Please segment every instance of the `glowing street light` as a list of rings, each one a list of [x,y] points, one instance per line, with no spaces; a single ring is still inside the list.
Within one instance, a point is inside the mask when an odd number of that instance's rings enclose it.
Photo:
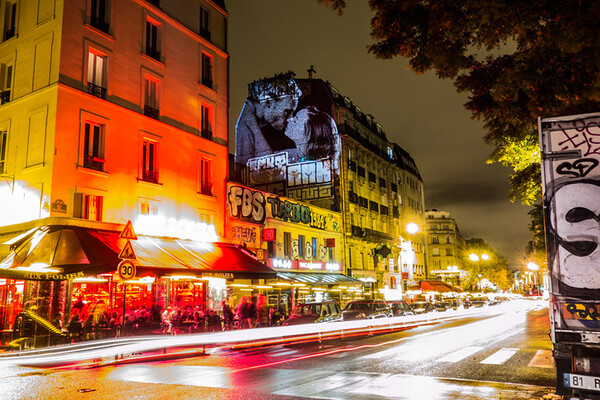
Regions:
[[[416,223],[412,222],[406,225],[406,231],[410,234],[414,234],[418,232],[419,232],[419,227]]]
[[[485,261],[489,260],[490,258],[488,254],[484,253],[480,255],[474,253],[470,253],[469,255],[469,259],[474,262],[477,262],[477,270],[478,274],[477,274],[479,282],[478,283],[479,290],[482,290],[481,285],[481,278],[482,276],[480,272],[481,272],[480,263],[480,258]]]

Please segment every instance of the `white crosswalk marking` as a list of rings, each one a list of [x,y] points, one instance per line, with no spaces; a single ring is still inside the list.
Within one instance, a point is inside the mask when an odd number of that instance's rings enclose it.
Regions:
[[[464,348],[463,348],[449,354],[437,360],[440,362],[457,362],[464,359],[477,352],[483,349],[483,347],[475,346],[469,346]]]
[[[554,368],[554,360],[552,356],[552,350],[538,350],[528,365],[528,367],[550,368]]]
[[[507,361],[515,354],[519,351],[519,349],[511,348],[502,348],[493,354],[482,361],[481,360],[481,364],[493,364],[497,365],[502,364]]]

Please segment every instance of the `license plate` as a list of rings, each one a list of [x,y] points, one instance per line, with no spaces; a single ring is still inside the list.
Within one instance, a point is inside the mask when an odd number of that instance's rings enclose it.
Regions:
[[[564,375],[564,386],[575,389],[583,389],[595,391],[600,391],[600,377],[582,375],[566,373]]]

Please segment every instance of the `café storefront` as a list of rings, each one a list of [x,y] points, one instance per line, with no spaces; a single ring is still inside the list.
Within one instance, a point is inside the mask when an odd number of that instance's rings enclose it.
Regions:
[[[218,311],[222,300],[228,297],[228,285],[239,279],[254,279],[258,281],[275,278],[276,272],[257,260],[252,254],[240,246],[224,243],[213,243],[165,237],[139,236],[132,240],[122,237],[123,226],[119,224],[82,224],[76,222],[66,225],[42,225],[34,227],[3,243],[10,247],[10,252],[0,264],[0,293],[2,344],[6,344],[15,334],[15,327],[23,313],[36,322],[27,333],[33,340],[29,343],[30,347],[48,345],[53,333],[60,335],[67,327],[74,309],[93,308],[122,321],[130,314],[142,312],[152,313],[158,328],[161,314],[167,308],[205,311],[209,308]],[[119,270],[125,249],[130,249],[125,262],[134,266],[131,276],[125,275]],[[35,336],[44,336],[39,342]]]
[[[235,289],[250,296],[259,293],[266,294],[271,305],[288,314],[296,303],[304,301],[319,301],[323,299],[336,299],[343,306],[347,301],[363,297],[364,281],[346,275],[343,262],[343,253],[344,239],[341,214],[327,209],[229,182],[227,196],[227,220],[226,237],[234,243],[238,243],[256,254],[258,259],[277,272],[277,278],[269,280],[266,284],[256,284],[252,282],[236,282]]]

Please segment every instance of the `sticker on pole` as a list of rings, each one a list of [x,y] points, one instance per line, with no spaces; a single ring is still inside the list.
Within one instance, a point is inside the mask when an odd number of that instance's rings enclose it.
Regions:
[[[119,263],[117,271],[120,278],[124,280],[130,279],[134,277],[136,274],[136,267],[134,263],[130,260],[124,260]]]

